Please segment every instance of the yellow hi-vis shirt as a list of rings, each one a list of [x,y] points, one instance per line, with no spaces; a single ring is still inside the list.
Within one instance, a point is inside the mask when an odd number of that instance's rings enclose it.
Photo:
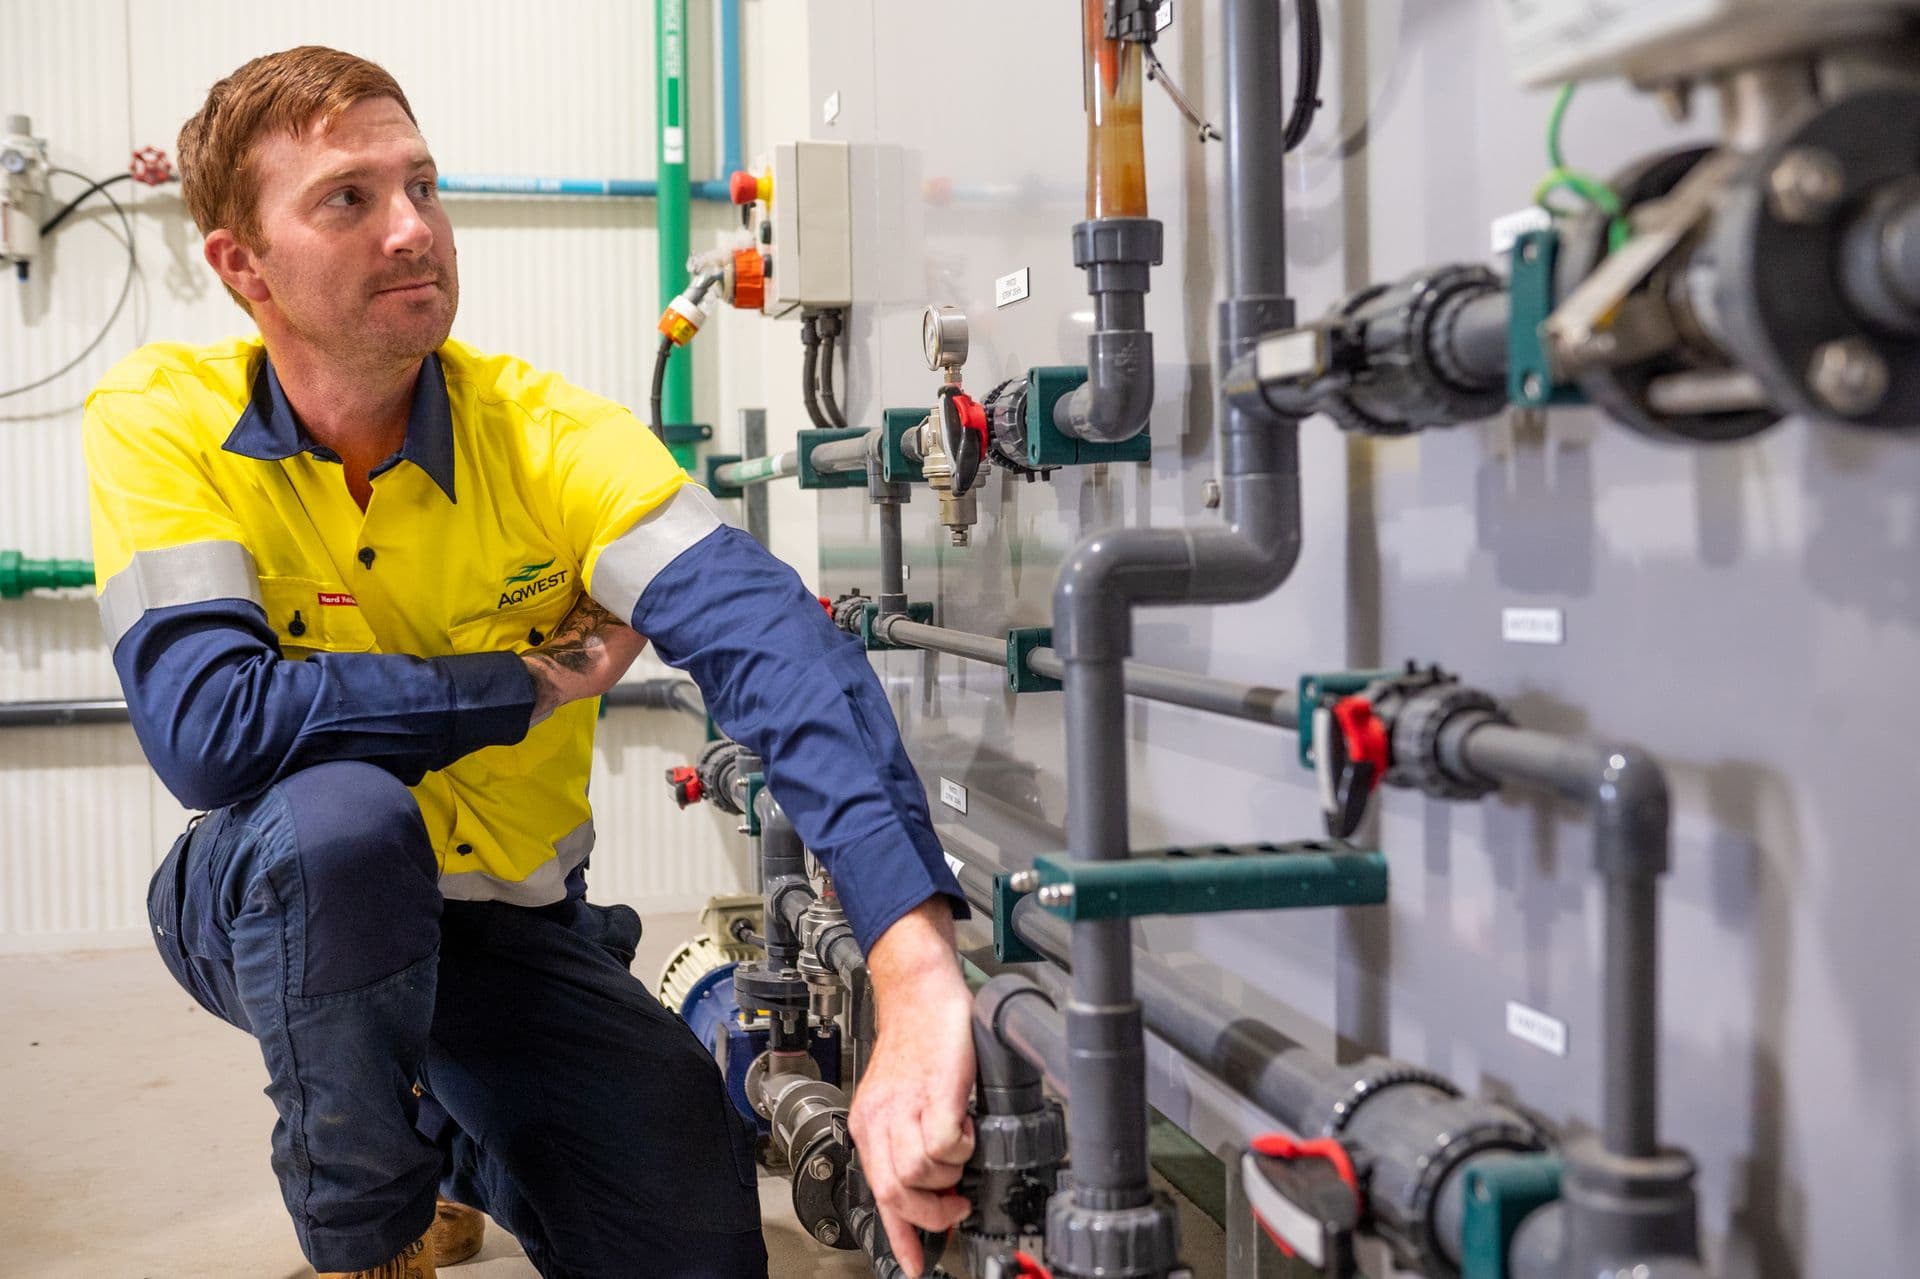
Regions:
[[[134,649],[144,628],[231,617],[259,632],[260,609],[283,657],[402,653],[425,659],[526,652],[551,634],[586,589],[625,621],[654,573],[722,523],[717,507],[628,410],[520,362],[450,341],[422,364],[404,448],[373,471],[371,500],[363,513],[348,493],[339,460],[298,425],[258,338],[202,347],[150,344],[117,365],[87,399],[85,431],[100,607],[124,682],[149,678]],[[587,791],[597,704],[576,701],[528,730],[531,684],[515,659],[454,658],[447,662],[361,664],[371,678],[393,673],[395,705],[436,730],[442,759],[412,785],[449,897],[542,904],[558,900],[594,842]],[[216,752],[221,743],[166,742],[169,725],[135,719],[151,759],[189,805],[208,808],[240,798],[217,777],[176,784],[156,753]],[[338,729],[376,742],[383,726],[363,716]],[[350,699],[326,697],[323,685],[312,716]]]

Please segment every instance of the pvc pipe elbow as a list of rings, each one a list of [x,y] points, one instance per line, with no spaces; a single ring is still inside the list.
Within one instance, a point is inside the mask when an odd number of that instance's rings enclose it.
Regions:
[[[1149,423],[1155,392],[1152,333],[1146,330],[1095,331],[1088,338],[1088,381],[1055,406],[1055,426],[1067,435],[1090,442],[1117,443],[1136,437]]]

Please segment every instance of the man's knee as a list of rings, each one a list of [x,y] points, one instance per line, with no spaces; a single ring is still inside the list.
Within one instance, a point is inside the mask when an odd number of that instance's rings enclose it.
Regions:
[[[359,762],[331,762],[295,773],[274,787],[290,821],[305,944],[300,994],[311,996],[353,989],[382,979],[422,959],[437,946],[441,905],[437,861],[417,805],[406,787],[384,770]]]

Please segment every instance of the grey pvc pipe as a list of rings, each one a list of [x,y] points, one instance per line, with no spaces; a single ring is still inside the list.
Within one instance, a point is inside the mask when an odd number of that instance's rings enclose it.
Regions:
[[[907,605],[905,579],[901,509],[898,501],[880,501],[879,506],[881,575],[877,604],[880,615],[905,613]]]
[[[1603,1083],[1602,1134],[1609,1153],[1633,1157],[1651,1157],[1658,1149],[1657,882],[1649,877],[1608,877],[1604,882],[1603,981],[1603,1032],[1607,1049]]]
[[[876,634],[892,643],[944,653],[986,663],[1004,665],[1006,654],[1005,640],[914,622],[903,615],[877,617],[874,626]]]
[[[1496,381],[1505,375],[1508,365],[1508,332],[1511,309],[1509,294],[1503,290],[1476,297],[1462,306],[1451,329],[1442,338],[1447,347],[1447,353],[1455,367],[1475,381]]]
[[[866,470],[868,442],[865,435],[815,445],[808,456],[814,470],[823,474]]]
[[[1133,964],[1133,983],[1147,1026],[1177,1050],[1290,1127],[1317,1130],[1316,1099],[1334,1090],[1343,1073],[1339,1067],[1306,1049],[1277,1030],[1244,1014],[1189,980],[1152,955],[1136,951]],[[1070,967],[1069,941],[1071,926],[1030,898],[1020,902],[1013,912],[1014,930],[1021,939],[1053,962]]]
[[[1290,729],[1297,728],[1297,695],[1293,690],[1241,683],[1130,661],[1123,664],[1125,690],[1128,695]],[[1039,648],[1028,655],[1027,668],[1035,673],[1058,679],[1064,671],[1064,663],[1052,648]]]

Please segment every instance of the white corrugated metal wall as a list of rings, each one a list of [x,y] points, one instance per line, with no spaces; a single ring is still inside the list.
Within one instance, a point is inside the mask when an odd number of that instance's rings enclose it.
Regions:
[[[74,0],[58,5],[5,4],[8,39],[0,45],[0,112],[29,114],[57,164],[94,177],[122,170],[134,146],[173,148],[175,133],[215,79],[260,53],[302,43],[336,44],[384,63],[404,85],[443,171],[635,178],[653,175],[653,6],[628,0],[467,0],[401,5],[382,0],[338,0],[324,7],[263,5],[242,0]],[[461,252],[463,309],[455,334],[488,349],[510,350],[628,404],[644,406],[657,310],[652,202],[448,197]],[[186,816],[151,775],[129,730],[118,726],[0,731],[0,951],[80,945],[142,936],[145,880]],[[138,267],[127,306],[93,356],[42,390],[0,399],[0,545],[38,557],[90,557],[78,409],[88,388],[119,356],[147,339],[211,340],[250,328],[207,268],[176,188],[153,189],[114,186],[133,220]],[[699,728],[684,716],[624,709],[603,720],[593,788],[600,842],[594,868],[595,895],[662,909],[737,887],[744,850],[717,813],[679,813],[666,797],[661,772],[699,748]],[[40,378],[83,349],[115,306],[128,261],[117,216],[98,198],[54,237],[28,283],[0,282],[0,392]],[[89,596],[0,601],[0,701],[118,695],[118,687]],[[798,358],[793,326],[728,315],[709,327],[696,346],[696,409],[729,441],[739,406],[768,405],[774,439],[793,428],[789,389]],[[746,0],[743,10],[747,153],[805,131],[804,7],[784,0]],[[694,177],[708,177],[718,165],[717,74],[693,81]],[[776,546],[811,562],[811,503],[774,499]],[[692,0],[693,69],[714,68],[711,5]],[[734,225],[729,209],[695,204],[693,245],[716,244]],[[82,189],[74,178],[56,178],[57,201]]]

